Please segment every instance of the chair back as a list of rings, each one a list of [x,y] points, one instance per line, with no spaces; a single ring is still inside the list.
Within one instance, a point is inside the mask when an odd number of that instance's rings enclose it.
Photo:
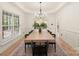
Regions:
[[[34,55],[36,55],[41,56],[39,55],[43,56],[41,55],[47,55],[48,49],[48,42],[33,42],[32,40],[32,54]]]
[[[50,34],[55,38],[56,38],[56,34]]]
[[[29,34],[25,34],[25,38],[28,38],[26,37],[30,35]]]
[[[32,30],[28,33],[30,34],[34,31]]]

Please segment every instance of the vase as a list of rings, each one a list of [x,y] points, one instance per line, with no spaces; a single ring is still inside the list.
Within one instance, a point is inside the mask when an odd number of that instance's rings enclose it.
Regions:
[[[39,29],[39,33],[43,32],[42,31],[40,27]]]

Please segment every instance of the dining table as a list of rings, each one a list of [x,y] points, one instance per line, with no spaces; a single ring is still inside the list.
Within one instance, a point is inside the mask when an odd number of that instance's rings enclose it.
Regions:
[[[25,37],[25,42],[30,41],[49,41],[54,39],[54,37],[45,29],[43,30],[42,31],[40,34],[38,30],[34,30],[29,36],[28,35],[26,39]]]
[[[27,35],[27,39],[26,37],[24,41],[25,43],[29,41],[31,42],[34,41],[38,42],[45,41],[53,41],[54,39],[54,37],[45,29],[42,30],[40,34],[39,32],[40,31],[36,29],[34,30],[33,31],[28,37]],[[25,45],[25,51],[26,49],[26,43]]]

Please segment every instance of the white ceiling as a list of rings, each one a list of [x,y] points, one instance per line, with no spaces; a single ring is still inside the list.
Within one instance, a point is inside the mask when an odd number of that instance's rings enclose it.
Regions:
[[[14,3],[14,4],[23,10],[23,11],[32,13],[39,12],[40,7],[40,3],[38,2],[18,2]],[[42,2],[42,11],[46,13],[55,12],[65,4],[65,2]]]

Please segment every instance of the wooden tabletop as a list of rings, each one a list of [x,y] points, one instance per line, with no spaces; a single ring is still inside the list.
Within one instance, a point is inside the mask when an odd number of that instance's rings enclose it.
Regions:
[[[50,32],[49,34],[47,30],[42,30],[41,34],[40,32],[39,34],[38,30],[35,30],[28,36],[27,37],[25,40],[25,41],[28,40],[40,40],[38,41],[43,40],[53,40],[54,39],[52,35],[50,35]]]

